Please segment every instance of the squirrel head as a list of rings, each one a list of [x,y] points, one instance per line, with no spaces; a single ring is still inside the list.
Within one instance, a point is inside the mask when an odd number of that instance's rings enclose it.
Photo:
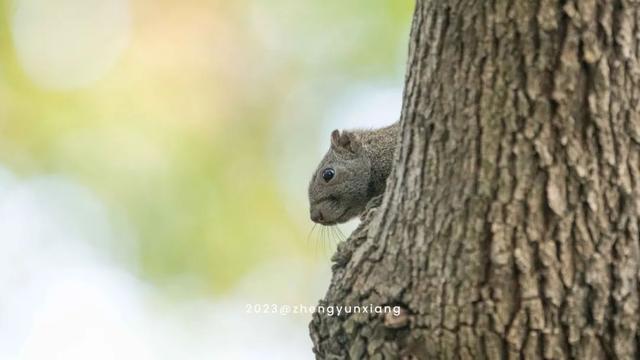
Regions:
[[[371,175],[371,160],[364,150],[363,145],[357,134],[353,132],[334,130],[331,135],[331,146],[313,175],[309,187],[310,216],[312,221],[326,225],[331,225],[345,222],[357,216],[365,210],[369,196],[369,187]]]

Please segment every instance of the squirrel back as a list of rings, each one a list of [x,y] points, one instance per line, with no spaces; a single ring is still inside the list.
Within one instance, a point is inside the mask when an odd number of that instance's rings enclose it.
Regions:
[[[346,222],[362,213],[371,199],[384,193],[387,178],[391,170],[398,135],[399,121],[382,128],[370,130],[356,130],[342,131],[334,130],[331,135],[331,146],[314,173],[309,186],[310,213],[312,221],[326,225]]]

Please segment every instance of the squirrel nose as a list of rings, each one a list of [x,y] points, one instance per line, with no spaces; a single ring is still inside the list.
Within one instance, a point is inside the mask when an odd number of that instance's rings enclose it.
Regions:
[[[312,209],[311,212],[310,216],[312,221],[317,223],[323,221],[323,216],[320,210],[316,209]]]

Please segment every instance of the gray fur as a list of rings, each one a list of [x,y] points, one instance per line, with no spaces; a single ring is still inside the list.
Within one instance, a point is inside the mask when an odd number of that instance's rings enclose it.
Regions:
[[[363,213],[367,207],[367,203],[374,197],[379,198],[384,192],[387,178],[391,170],[393,158],[397,140],[399,126],[397,122],[389,126],[379,129],[369,130],[333,131],[331,137],[331,146],[314,173],[309,186],[310,213],[312,220],[327,225],[345,222]],[[328,182],[323,179],[322,174],[325,168],[334,168],[335,176]]]

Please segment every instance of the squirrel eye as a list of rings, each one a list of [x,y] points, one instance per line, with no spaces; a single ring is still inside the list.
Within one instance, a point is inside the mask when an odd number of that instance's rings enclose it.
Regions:
[[[327,168],[323,170],[322,175],[323,179],[327,182],[331,180],[335,175],[335,170],[332,168]]]

